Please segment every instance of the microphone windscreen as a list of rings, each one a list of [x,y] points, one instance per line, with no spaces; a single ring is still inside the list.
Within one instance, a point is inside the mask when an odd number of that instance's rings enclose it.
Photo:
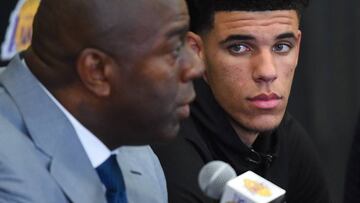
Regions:
[[[236,173],[234,169],[228,164],[222,161],[212,161],[204,165],[200,171],[198,178],[198,182],[201,190],[208,196],[214,199],[220,199],[225,187],[226,183],[230,180],[236,177]]]

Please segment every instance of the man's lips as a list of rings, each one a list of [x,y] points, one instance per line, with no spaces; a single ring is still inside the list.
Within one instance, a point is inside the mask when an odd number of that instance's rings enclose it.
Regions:
[[[282,99],[283,98],[274,93],[268,94],[263,94],[265,93],[252,97],[248,99],[252,104],[258,108],[263,109],[272,109],[278,106],[280,103]]]
[[[177,111],[180,119],[184,119],[188,117],[190,114],[190,106],[188,103],[187,105],[183,105],[179,107],[178,107]]]
[[[193,94],[187,99],[185,99],[180,105],[179,103],[178,109],[178,113],[180,118],[183,119],[189,116],[190,114],[190,103],[193,102],[195,98],[195,94]]]

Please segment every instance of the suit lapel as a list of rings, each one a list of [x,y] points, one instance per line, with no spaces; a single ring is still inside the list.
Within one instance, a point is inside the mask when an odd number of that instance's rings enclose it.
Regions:
[[[18,56],[9,64],[9,67],[0,76],[0,80],[15,102],[22,114],[25,123],[31,138],[39,149],[44,153],[51,157],[50,168],[50,173],[58,183],[66,195],[72,202],[77,203],[87,202],[88,203],[101,203],[106,202],[103,189],[101,183],[86,154],[72,126],[64,115],[45,93],[37,80],[28,69],[23,64]]]

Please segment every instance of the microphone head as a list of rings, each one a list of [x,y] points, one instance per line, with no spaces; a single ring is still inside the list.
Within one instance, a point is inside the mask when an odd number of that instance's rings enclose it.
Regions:
[[[222,161],[212,161],[204,165],[200,171],[198,178],[198,182],[201,189],[207,196],[212,198],[215,199],[220,199],[225,187],[226,183],[230,180],[236,177],[236,173],[234,169],[228,164]]]

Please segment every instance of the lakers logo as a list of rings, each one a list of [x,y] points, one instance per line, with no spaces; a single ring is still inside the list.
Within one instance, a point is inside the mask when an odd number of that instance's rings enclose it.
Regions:
[[[12,58],[16,53],[25,49],[30,45],[32,33],[32,26],[34,17],[39,5],[40,0],[20,0],[16,6],[15,10],[12,13],[9,20],[9,25],[7,29],[4,41],[1,48],[1,60],[8,60]]]
[[[265,184],[255,181],[248,179],[244,179],[244,184],[247,189],[252,193],[263,197],[268,197],[272,195],[271,190]]]

